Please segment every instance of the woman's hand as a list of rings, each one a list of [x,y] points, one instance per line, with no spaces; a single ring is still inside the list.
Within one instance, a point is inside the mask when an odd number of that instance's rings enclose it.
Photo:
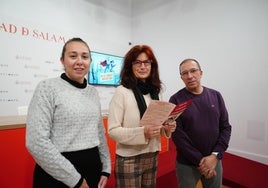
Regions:
[[[108,180],[108,177],[104,176],[101,176],[100,180],[98,184],[98,188],[105,188],[106,185]]]
[[[89,187],[85,179],[83,179],[83,181],[80,187],[81,188],[89,188]]]
[[[165,124],[164,125],[164,129],[167,131],[174,132],[176,129],[176,121],[170,121]]]
[[[176,121],[170,121],[166,122],[163,126],[162,124],[162,128],[161,135],[167,138],[170,138],[173,131],[174,132],[176,129]]]
[[[160,133],[162,125],[147,125],[149,126],[144,126],[144,133],[146,138],[150,139],[160,136]]]

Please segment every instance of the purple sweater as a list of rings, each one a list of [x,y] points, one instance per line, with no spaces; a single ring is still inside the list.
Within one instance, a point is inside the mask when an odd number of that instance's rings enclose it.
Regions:
[[[228,113],[226,109],[224,101],[220,93],[217,91],[209,88],[203,87],[204,88],[202,93],[197,95],[189,92],[184,88],[178,91],[178,92],[171,96],[169,101],[172,103],[177,104],[184,102],[189,99],[193,99],[193,103],[183,112],[177,120],[177,126],[176,130],[172,135],[172,139],[176,146],[177,150],[177,161],[184,164],[198,166],[201,159],[205,156],[210,155],[212,151],[219,152],[223,152],[227,149],[229,142],[231,134],[231,126],[229,122]]]

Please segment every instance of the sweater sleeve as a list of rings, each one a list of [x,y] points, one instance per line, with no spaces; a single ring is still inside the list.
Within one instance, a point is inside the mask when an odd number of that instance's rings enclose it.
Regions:
[[[220,115],[219,122],[219,133],[220,131],[219,137],[213,151],[222,152],[223,152],[228,148],[231,135],[231,128],[232,128],[229,122],[229,117],[228,112],[226,108],[224,100],[222,96],[218,91],[217,93],[218,100],[219,106]]]
[[[109,176],[111,172],[111,162],[110,155],[109,151],[105,134],[105,130],[102,119],[101,119],[99,123],[99,137],[100,143],[98,147],[99,148],[100,156],[101,161],[103,166],[102,169],[103,174],[106,174],[104,175]]]
[[[139,123],[139,112],[137,107],[136,102],[130,101],[132,100],[131,96],[128,96],[128,93],[124,92],[122,88],[121,86],[121,88],[117,88],[115,93],[109,105],[108,128],[109,136],[114,140],[119,143],[126,145],[138,145],[147,144],[149,140],[145,138],[144,131],[144,127],[140,126]]]

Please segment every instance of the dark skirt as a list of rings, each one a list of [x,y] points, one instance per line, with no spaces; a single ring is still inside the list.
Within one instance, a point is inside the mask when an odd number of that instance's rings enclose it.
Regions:
[[[98,183],[100,179],[102,168],[102,164],[100,158],[99,152],[97,147],[94,148],[85,150],[84,150],[72,152],[63,152],[62,155],[68,159],[74,166],[79,173],[80,173],[83,178],[85,178],[90,188],[96,188],[98,187]],[[33,188],[68,188],[68,186],[61,182],[55,179],[43,170],[40,166],[36,164],[34,172],[33,184]]]

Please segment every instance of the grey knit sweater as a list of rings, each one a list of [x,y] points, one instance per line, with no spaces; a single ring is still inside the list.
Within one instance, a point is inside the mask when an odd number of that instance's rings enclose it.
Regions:
[[[97,146],[99,148],[101,160],[103,164],[103,172],[111,173],[111,164],[109,151],[107,145],[105,134],[105,130],[103,125],[98,94],[95,88],[89,85],[83,89],[76,87],[59,77],[45,80],[39,83],[35,91],[29,106],[28,111],[26,130],[26,147],[38,164],[48,173],[56,179],[63,182],[70,187],[74,187],[78,182],[81,176],[70,162],[60,154],[62,152],[66,152],[82,150],[92,148]]]

